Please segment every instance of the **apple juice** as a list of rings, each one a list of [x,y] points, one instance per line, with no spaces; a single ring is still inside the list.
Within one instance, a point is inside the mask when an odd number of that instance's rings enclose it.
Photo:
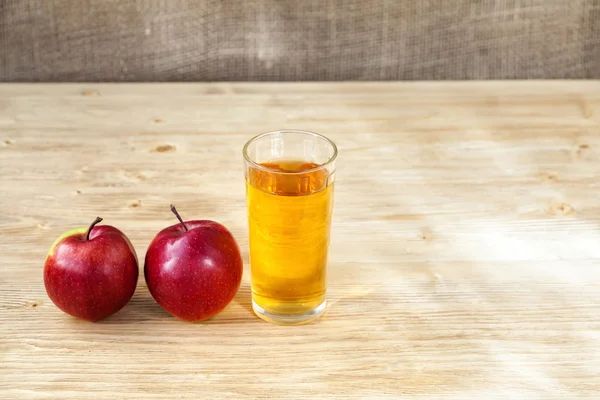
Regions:
[[[315,163],[292,160],[262,163],[255,167],[250,167],[247,173],[247,199],[252,290],[253,302],[270,314],[302,314],[310,312],[326,302],[326,278],[331,217],[333,206],[333,185],[330,181],[328,172]]]

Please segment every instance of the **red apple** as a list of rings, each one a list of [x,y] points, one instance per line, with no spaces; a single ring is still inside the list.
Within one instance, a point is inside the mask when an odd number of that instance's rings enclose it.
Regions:
[[[52,246],[45,261],[44,274],[44,283],[48,295],[55,305],[65,313],[84,320],[97,321],[115,313],[125,306],[134,294],[139,274],[138,261],[134,249],[126,235],[116,228],[108,225],[96,226],[102,219],[98,217],[89,227],[70,230],[59,237]]]
[[[243,270],[243,264],[239,248],[234,238],[227,228],[216,222],[208,220],[195,220],[184,222],[172,205],[171,210],[177,217],[180,223],[168,227],[159,232],[150,244],[146,254],[144,271],[146,283],[151,294],[160,306],[174,316],[186,321],[199,321],[207,319],[219,313],[231,302],[240,286]]]

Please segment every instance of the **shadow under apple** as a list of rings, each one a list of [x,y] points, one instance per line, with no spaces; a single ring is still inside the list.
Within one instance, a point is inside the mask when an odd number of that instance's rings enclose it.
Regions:
[[[112,324],[131,324],[156,320],[162,320],[174,318],[157,304],[156,302],[145,285],[140,285],[137,288],[133,296],[127,305],[118,312],[105,319],[98,321],[99,323]]]
[[[260,321],[255,315],[252,309],[251,290],[250,284],[248,282],[242,281],[239,289],[234,298],[226,308],[222,312],[207,320],[199,322],[200,323],[222,324],[239,323],[252,323]]]
[[[190,322],[183,321],[171,315],[159,306],[154,299],[145,285],[140,285],[127,305],[118,312],[102,320],[97,322],[101,324],[134,324],[142,322],[171,320],[180,322],[186,324]],[[258,319],[254,314],[252,309],[250,284],[246,282],[242,281],[241,285],[234,298],[223,311],[211,318],[197,323],[223,324],[253,322]]]

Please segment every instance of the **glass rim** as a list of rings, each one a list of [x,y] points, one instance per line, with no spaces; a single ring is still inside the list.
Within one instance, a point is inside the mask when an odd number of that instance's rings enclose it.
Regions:
[[[247,141],[242,150],[244,159],[255,168],[263,171],[280,174],[287,174],[291,175],[300,174],[304,174],[320,170],[326,167],[334,162],[338,153],[337,145],[332,140],[321,134],[309,131],[290,129],[285,129],[283,130],[278,130],[261,133],[253,137]],[[332,156],[324,163],[312,168],[300,171],[280,171],[263,166],[252,160],[250,158],[247,151],[250,144],[255,141],[263,137],[280,133],[295,133],[306,134],[324,140],[332,146],[333,150]]]

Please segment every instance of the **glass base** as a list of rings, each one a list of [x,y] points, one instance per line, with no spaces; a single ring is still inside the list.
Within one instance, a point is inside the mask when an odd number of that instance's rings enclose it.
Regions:
[[[327,301],[325,300],[314,309],[306,313],[300,314],[280,314],[267,311],[259,305],[252,299],[252,307],[255,314],[260,318],[268,322],[277,324],[288,325],[297,325],[310,323],[318,319],[323,313],[326,308]]]

